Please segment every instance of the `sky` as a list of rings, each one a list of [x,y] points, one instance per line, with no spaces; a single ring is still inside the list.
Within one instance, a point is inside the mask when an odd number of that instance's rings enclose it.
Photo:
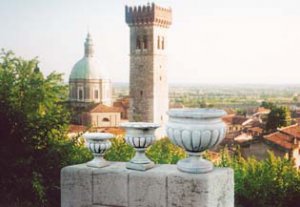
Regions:
[[[300,82],[300,0],[170,0],[155,0],[151,1],[163,6],[171,7],[173,12],[173,23],[169,30],[168,37],[168,78],[170,83],[229,84],[296,84]],[[108,72],[113,82],[129,82],[129,29],[125,22],[124,5],[133,5],[146,4],[150,1],[137,0],[0,0],[0,48],[14,51],[16,55],[29,59],[38,57],[41,70],[46,74],[55,71],[65,74],[66,82],[73,66],[83,55],[83,44],[88,30],[92,34],[95,45],[95,53],[102,65],[100,69]]]

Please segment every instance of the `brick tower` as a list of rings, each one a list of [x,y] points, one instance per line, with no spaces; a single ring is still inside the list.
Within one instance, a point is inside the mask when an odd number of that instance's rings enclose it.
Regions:
[[[168,93],[167,70],[167,57],[166,53],[167,43],[167,32],[172,20],[172,10],[160,7],[153,3],[146,6],[130,7],[126,6],[125,10],[126,14],[126,22],[130,29],[130,106],[129,121],[138,121],[153,122],[161,124],[165,123],[166,119],[166,114],[169,104]]]

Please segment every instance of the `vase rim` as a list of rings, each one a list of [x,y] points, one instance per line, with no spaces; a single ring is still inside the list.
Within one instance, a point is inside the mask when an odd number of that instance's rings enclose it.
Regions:
[[[88,140],[105,140],[110,139],[116,137],[113,134],[109,133],[92,132],[91,132],[87,132],[85,133],[81,136],[84,136],[82,137]]]
[[[211,108],[184,108],[182,109],[171,109],[166,113],[170,116],[168,117],[187,118],[192,118],[196,119],[203,118],[219,118],[227,114],[224,110]]]
[[[159,128],[160,126],[159,124],[148,122],[127,122],[125,123],[121,123],[120,126],[124,128],[135,128],[139,129],[154,128]]]

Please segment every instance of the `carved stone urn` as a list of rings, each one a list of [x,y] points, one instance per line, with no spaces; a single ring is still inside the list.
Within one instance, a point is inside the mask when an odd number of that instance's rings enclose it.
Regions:
[[[121,128],[122,126],[126,131],[125,139],[127,144],[128,144],[135,148],[136,153],[135,154],[135,155],[130,161],[126,163],[126,168],[135,170],[144,171],[154,167],[154,163],[146,156],[145,152],[146,148],[150,146],[155,140],[155,136],[154,133],[155,131],[160,125],[152,123],[140,122],[127,122],[129,123],[125,123],[121,124]]]
[[[82,137],[86,139],[88,149],[93,153],[94,157],[94,159],[88,162],[87,161],[87,166],[91,167],[100,168],[104,167],[109,165],[109,162],[104,159],[103,157],[106,151],[111,147],[111,142],[108,140],[114,138],[114,135],[113,135],[109,133],[86,133],[82,135],[84,136]]]
[[[189,173],[205,173],[213,170],[213,165],[210,161],[203,159],[201,154],[206,150],[211,148],[217,145],[224,139],[226,132],[227,128],[221,117],[227,114],[225,111],[217,109],[207,109],[203,108],[195,109],[190,109],[172,109],[167,112],[169,116],[169,120],[166,127],[167,134],[170,140],[176,145],[184,149],[188,153],[189,157],[185,159],[178,161],[177,168],[181,171]]]

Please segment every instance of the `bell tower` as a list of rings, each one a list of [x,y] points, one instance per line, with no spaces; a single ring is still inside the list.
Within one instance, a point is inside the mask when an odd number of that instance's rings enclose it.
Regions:
[[[151,5],[130,7],[126,6],[125,10],[126,16],[126,22],[130,29],[130,106],[129,121],[135,121],[154,122],[160,124],[166,123],[166,113],[169,107],[167,72],[167,49],[168,43],[167,32],[172,20],[172,10],[158,6],[153,3]]]

